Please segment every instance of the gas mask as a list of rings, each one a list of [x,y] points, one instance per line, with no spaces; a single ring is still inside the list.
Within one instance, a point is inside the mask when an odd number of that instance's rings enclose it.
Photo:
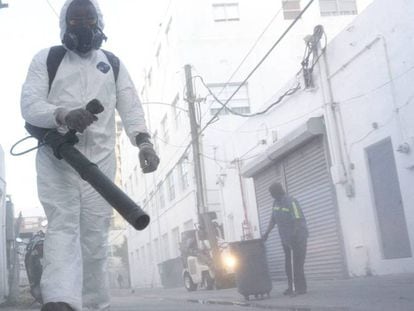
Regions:
[[[77,1],[75,0],[69,7],[67,12],[66,21],[67,28],[62,41],[65,46],[70,50],[73,50],[83,54],[87,53],[93,49],[99,49],[103,41],[107,39],[105,35],[98,26],[98,18],[94,5],[88,1]]]

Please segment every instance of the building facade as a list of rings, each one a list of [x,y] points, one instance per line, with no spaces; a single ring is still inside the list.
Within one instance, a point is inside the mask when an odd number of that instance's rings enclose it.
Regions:
[[[414,112],[412,90],[409,85],[414,76],[412,39],[414,34],[411,28],[406,28],[410,24],[414,6],[412,2],[402,0],[391,3],[383,0],[377,0],[329,43],[324,54],[320,58],[313,73],[314,86],[307,88],[302,88],[262,120],[274,138],[274,142],[243,167],[243,174],[254,181],[260,228],[261,233],[266,230],[272,203],[268,190],[270,182],[277,180],[283,183],[289,193],[297,198],[304,209],[310,232],[307,261],[305,267],[309,276],[317,278],[414,272],[413,250],[414,246],[412,181],[414,165],[413,146],[414,128],[411,121]],[[273,278],[284,277],[282,251],[277,234],[273,233],[266,244],[268,260]],[[242,128],[253,133],[263,127],[250,119]]]
[[[6,296],[8,295],[8,280],[7,257],[7,252],[6,247],[7,243],[6,230],[6,191],[5,162],[4,153],[2,148],[0,145],[0,303],[4,301]]]
[[[262,1],[260,6],[250,1],[209,1],[202,4],[188,1],[172,1],[159,31],[154,50],[154,58],[141,82],[140,96],[143,101],[155,147],[161,156],[160,166],[156,173],[146,176],[141,173],[137,159],[137,150],[129,146],[129,141],[125,135],[121,135],[123,186],[131,197],[138,202],[152,216],[149,228],[142,232],[127,230],[131,280],[132,287],[160,286],[158,264],[179,256],[180,232],[193,228],[197,221],[197,205],[186,94],[187,87],[184,74],[184,65],[191,64],[196,97],[197,121],[202,132],[201,139],[204,192],[209,210],[217,213],[220,221],[224,226],[226,240],[233,241],[259,236],[262,225],[253,181],[241,177],[245,163],[259,152],[265,150],[277,136],[277,132],[272,133],[267,123],[267,114],[249,119],[256,125],[253,131],[246,124],[246,118],[234,115],[227,109],[220,108],[238,88],[237,94],[229,101],[227,108],[240,114],[259,112],[262,106],[275,98],[275,91],[284,87],[288,78],[293,77],[292,84],[303,60],[305,36],[312,33],[315,25],[322,24],[329,40],[353,20],[358,13],[363,11],[371,1],[315,1],[273,52],[245,84],[241,83],[308,3],[304,1]],[[344,275],[347,267],[341,267],[340,275]],[[329,200],[335,203],[335,196],[333,192]],[[311,152],[321,153],[319,149]],[[341,240],[339,232],[336,239]]]

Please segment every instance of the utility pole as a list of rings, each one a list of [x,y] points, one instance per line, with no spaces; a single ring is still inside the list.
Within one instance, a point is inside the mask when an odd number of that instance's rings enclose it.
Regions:
[[[196,100],[193,88],[193,79],[191,71],[191,65],[186,64],[185,67],[185,73],[187,93],[187,99],[189,110],[190,125],[194,166],[194,170],[196,182],[197,212],[199,221],[205,233],[209,242],[211,250],[211,255],[213,264],[212,268],[215,273],[215,281],[217,285],[224,282],[224,272],[221,261],[216,232],[210,213],[208,213],[208,207],[205,200],[203,180],[201,160],[200,157],[200,148],[199,125],[197,124],[194,105]]]
[[[202,171],[200,155],[199,129],[199,125],[197,123],[195,113],[195,107],[194,107],[196,98],[195,97],[193,87],[193,79],[191,69],[191,65],[186,64],[185,67],[186,87],[187,99],[189,110],[190,125],[192,144],[194,166],[194,170],[196,182],[197,211],[198,215],[202,214],[208,211],[205,202],[204,192]]]

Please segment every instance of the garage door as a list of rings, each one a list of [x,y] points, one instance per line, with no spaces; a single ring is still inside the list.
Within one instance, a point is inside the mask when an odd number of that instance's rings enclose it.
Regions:
[[[319,136],[296,149],[270,167],[254,176],[255,190],[258,203],[259,221],[262,233],[266,230],[269,221],[272,199],[267,190],[272,181],[277,180],[282,182],[290,195],[294,196],[299,202],[303,210],[308,223],[309,234],[307,258],[305,265],[307,278],[322,279],[343,278],[346,274],[345,264],[337,212],[336,203],[333,186],[330,177],[325,153],[323,136]],[[275,228],[267,241],[266,246],[270,272],[273,279],[285,278],[284,267],[284,255],[278,235],[277,228]]]

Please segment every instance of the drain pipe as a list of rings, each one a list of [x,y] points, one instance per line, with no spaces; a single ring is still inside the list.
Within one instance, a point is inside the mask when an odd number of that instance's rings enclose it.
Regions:
[[[352,165],[347,150],[344,127],[343,125],[341,112],[339,104],[335,102],[333,93],[332,84],[330,78],[330,74],[326,51],[321,50],[319,43],[318,49],[322,55],[322,62],[318,62],[321,78],[321,83],[322,91],[325,103],[324,105],[326,120],[327,134],[332,146],[330,146],[334,164],[331,168],[331,173],[335,183],[344,184],[346,195],[349,197],[354,197],[355,193],[353,176],[352,175]]]

